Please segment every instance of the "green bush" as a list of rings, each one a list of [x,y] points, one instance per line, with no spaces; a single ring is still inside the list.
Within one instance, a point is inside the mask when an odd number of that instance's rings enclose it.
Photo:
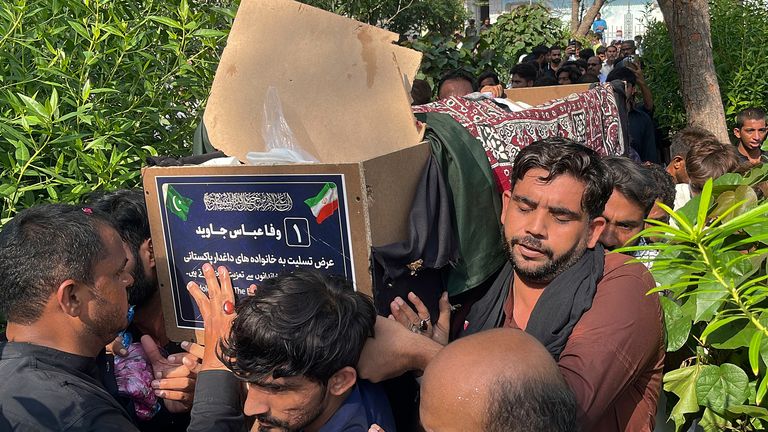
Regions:
[[[0,5],[0,194],[3,205],[1,216],[3,223],[19,210],[47,200],[70,202],[93,190],[135,186],[139,183],[142,161],[149,155],[187,153],[199,115],[205,103],[234,13],[234,2],[208,1],[191,7],[186,0],[140,1],[88,0],[9,0]]]
[[[768,59],[768,47],[765,43],[765,38],[768,33],[768,6],[760,0],[710,0],[711,30],[714,62],[727,119],[732,125],[738,111],[751,106],[768,107]],[[653,93],[656,107],[655,115],[661,126],[677,130],[685,126],[686,118],[682,103],[678,76],[675,68],[671,42],[665,24],[658,22],[649,24],[643,43],[643,57],[646,79]]]
[[[433,87],[444,73],[455,69],[462,69],[476,76],[487,69],[495,70],[504,83],[509,77],[509,72],[521,55],[529,53],[535,46],[542,45],[551,46],[555,44],[565,45],[567,34],[564,24],[558,19],[551,17],[549,10],[539,4],[517,6],[510,12],[501,15],[491,29],[477,36],[462,39],[460,46],[453,37],[434,32],[430,33],[411,44],[405,44],[424,54],[418,78],[426,79]]]
[[[639,234],[647,238],[658,238],[659,242],[646,246],[629,247],[623,250],[659,250],[651,270],[659,286],[649,295],[665,294],[660,298],[664,313],[668,362],[675,368],[664,375],[663,386],[671,406],[669,412],[677,431],[686,430],[695,418],[706,432],[723,430],[746,431],[766,430],[768,426],[767,392],[768,388],[768,294],[767,280],[768,236],[768,200],[759,198],[752,186],[768,180],[768,165],[753,169],[749,175],[727,174],[713,182],[709,180],[700,195],[676,212],[666,209],[677,223],[677,227],[657,221],[648,221],[655,225]]]

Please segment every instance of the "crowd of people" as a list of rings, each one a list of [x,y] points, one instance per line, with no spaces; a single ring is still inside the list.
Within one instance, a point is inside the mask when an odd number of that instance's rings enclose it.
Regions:
[[[166,334],[147,210],[142,190],[122,190],[92,196],[80,204],[46,204],[20,211],[0,231],[0,311],[8,322],[0,349],[0,429],[23,431],[135,430],[244,431],[492,431],[650,431],[654,428],[665,358],[663,315],[657,295],[645,295],[656,285],[650,273],[652,254],[641,263],[613,249],[653,241],[639,236],[648,220],[670,221],[660,203],[677,210],[701,191],[705,181],[768,161],[761,147],[768,134],[765,111],[752,107],[739,113],[733,134],[738,144],[722,143],[708,131],[689,127],[673,135],[667,156],[650,136],[653,100],[643,79],[633,40],[596,49],[572,46],[535,47],[528,58],[513,68],[507,86],[491,70],[476,78],[454,71],[437,85],[438,98],[464,96],[480,89],[501,97],[505,88],[620,80],[625,85],[628,107],[633,157],[605,157],[570,139],[552,137],[529,144],[516,155],[510,179],[513,186],[502,193],[501,236],[509,260],[483,290],[464,297],[461,307],[445,293],[439,299],[439,316],[433,318],[417,295],[393,298],[387,318],[378,314],[372,299],[341,278],[312,271],[292,271],[249,288],[249,296],[236,299],[227,267],[202,264],[206,291],[192,281],[187,287],[205,323],[205,343],[171,341]],[[383,383],[413,371],[419,376],[418,422],[405,423],[394,408],[397,395]],[[413,88],[415,102],[429,102],[432,91],[417,82]],[[634,103],[634,88],[643,98]]]

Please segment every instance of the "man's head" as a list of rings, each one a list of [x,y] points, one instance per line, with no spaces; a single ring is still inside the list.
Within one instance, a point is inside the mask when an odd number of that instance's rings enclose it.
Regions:
[[[572,65],[560,67],[557,72],[557,80],[560,85],[574,84],[578,83],[581,77],[581,73],[577,67]]]
[[[646,162],[642,165],[649,169],[652,176],[656,192],[656,196],[654,204],[651,210],[646,217],[646,219],[651,219],[663,222],[669,222],[670,215],[657,204],[661,203],[670,208],[674,208],[674,202],[676,194],[675,182],[673,177],[661,166],[650,162]],[[649,224],[646,223],[645,227],[648,228]]]
[[[733,147],[722,143],[715,139],[704,139],[691,147],[685,157],[685,165],[692,193],[698,195],[709,178],[716,179],[726,173],[735,171],[739,166],[739,162]]]
[[[474,18],[471,18],[467,21],[469,22],[469,26],[474,27],[476,22]]]
[[[133,281],[126,269],[128,262],[127,249],[107,216],[93,209],[61,204],[51,204],[34,207],[21,212],[5,225],[0,233],[0,311],[8,320],[10,324],[22,326],[40,326],[42,331],[63,332],[88,344],[84,351],[101,346],[112,340],[127,324],[127,288]]]
[[[540,67],[547,63],[549,60],[548,56],[549,50],[546,46],[540,45],[533,48],[532,53],[534,60]]]
[[[591,56],[587,61],[587,73],[589,73],[596,76],[600,74],[600,70],[602,67],[602,62],[599,57],[595,56]]]
[[[760,149],[768,134],[768,129],[766,126],[766,115],[765,111],[759,108],[748,108],[738,113],[736,119],[736,126],[733,131],[734,135],[738,141],[738,145],[747,151]]]
[[[521,150],[515,160],[511,178],[512,190],[504,192],[502,217],[507,253],[519,278],[532,285],[546,285],[581,258],[587,248],[595,247],[606,222],[601,216],[612,189],[612,183],[598,154],[589,148],[563,138],[550,138],[536,142]]]
[[[468,72],[458,69],[449,72],[442,77],[438,84],[438,99],[444,99],[453,96],[460,97],[471,93],[477,90],[475,80]]]
[[[596,53],[596,54],[602,63],[603,62],[606,60],[606,53],[607,49],[605,46],[601,46],[597,48]]]
[[[601,18],[601,14],[602,13],[598,12],[595,17],[595,20],[600,20]]]
[[[550,64],[554,66],[555,66],[559,65],[562,59],[562,50],[560,46],[558,45],[552,45],[554,46],[550,47],[549,54]]]
[[[519,63],[511,69],[510,88],[517,88],[532,87],[537,75],[536,67],[530,63]]]
[[[715,136],[710,132],[704,129],[697,127],[689,126],[676,133],[671,139],[670,152],[671,160],[667,167],[667,172],[672,175],[676,183],[688,183],[689,179],[685,166],[685,157],[691,147],[706,139],[716,140]]]
[[[478,78],[479,88],[481,89],[486,86],[493,86],[498,85],[501,83],[498,75],[495,71],[491,70],[485,70]]]
[[[243,299],[237,307],[237,314],[228,339],[221,347],[225,363],[239,377],[250,384],[244,410],[246,415],[255,416],[260,426],[260,431],[298,431],[310,426],[315,430],[333,414],[355,384],[357,377],[355,368],[366,339],[373,335],[376,313],[370,298],[354,290],[346,280],[328,276],[312,271],[299,271],[263,282],[253,295]]]
[[[613,191],[604,209],[603,216],[606,221],[606,226],[600,237],[600,241],[606,248],[610,250],[624,246],[631,246],[629,240],[640,232],[644,227],[644,220],[652,209],[657,197],[657,191],[653,176],[649,169],[638,164],[626,157],[609,157],[604,160],[609,175],[613,182]]]
[[[112,220],[115,227],[132,254],[129,258],[131,272],[134,282],[129,291],[129,303],[139,307],[157,293],[158,286],[154,255],[148,216],[143,192],[137,188],[132,190],[120,190],[90,197],[88,205],[108,215]]]
[[[620,53],[622,57],[627,57],[635,55],[635,44],[634,40],[626,40],[621,42],[621,49]]]
[[[610,45],[606,47],[606,60],[607,60],[609,64],[613,64],[613,62],[617,59],[618,55],[618,51],[617,47],[613,45]]]
[[[635,91],[635,87],[637,83],[637,79],[635,73],[630,69],[626,67],[614,67],[608,75],[606,79],[608,82],[616,80],[620,80],[626,82],[626,96],[628,100],[632,100],[634,96]]]
[[[427,432],[481,431],[492,432],[569,432],[576,430],[576,405],[574,396],[563,380],[553,358],[536,339],[520,330],[512,329],[493,329],[462,338],[448,345],[437,354],[426,369],[422,381],[420,411],[421,422]]]

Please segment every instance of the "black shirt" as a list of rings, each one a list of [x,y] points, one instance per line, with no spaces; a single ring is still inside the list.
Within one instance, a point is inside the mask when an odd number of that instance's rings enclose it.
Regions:
[[[33,344],[12,342],[0,342],[0,399],[2,406],[0,413],[0,430],[35,431],[138,431],[128,413],[103,386],[101,379],[104,368],[112,367],[105,356],[93,358],[84,357]]]

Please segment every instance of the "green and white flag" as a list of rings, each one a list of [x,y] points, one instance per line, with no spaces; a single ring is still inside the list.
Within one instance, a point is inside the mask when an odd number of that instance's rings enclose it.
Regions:
[[[166,208],[182,220],[186,222],[188,218],[188,214],[190,210],[190,207],[193,201],[190,199],[179,194],[171,185],[167,185],[165,196],[165,202]]]
[[[320,224],[334,213],[339,208],[337,189],[335,184],[330,182],[325,184],[322,190],[315,196],[305,200],[304,202],[309,206],[312,213],[316,218],[318,224]]]

